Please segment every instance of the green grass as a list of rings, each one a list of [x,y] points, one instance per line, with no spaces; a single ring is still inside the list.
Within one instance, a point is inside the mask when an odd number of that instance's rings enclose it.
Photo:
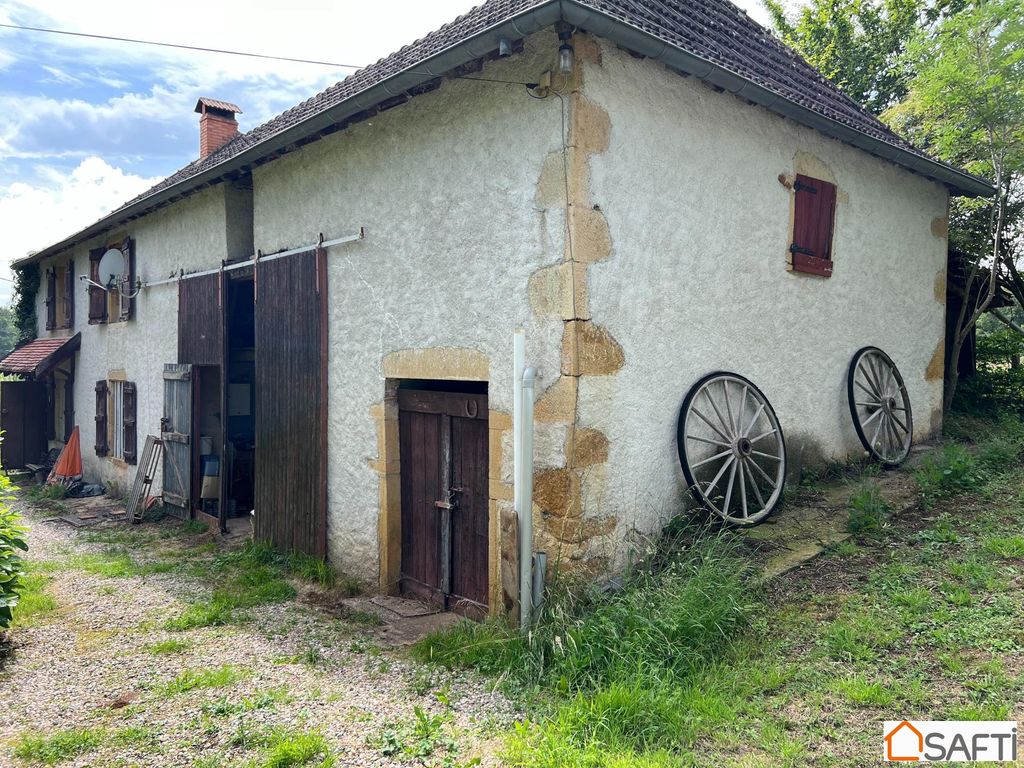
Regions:
[[[732,636],[748,621],[753,607],[749,561],[740,555],[731,536],[708,536],[674,558],[665,569],[655,574],[639,572],[630,577],[622,591],[610,594],[577,594],[567,591],[548,600],[546,612],[529,636],[525,636],[502,620],[482,623],[461,623],[451,630],[431,635],[413,647],[418,659],[448,665],[471,665],[490,673],[505,674],[527,685],[555,682],[564,690],[572,692],[636,677],[683,677],[729,649]]]
[[[23,734],[14,742],[14,755],[20,759],[48,765],[54,765],[65,762],[95,750],[105,745],[131,745],[137,747],[146,745],[154,741],[154,733],[147,728],[133,727],[112,731],[102,728],[93,727],[55,731],[47,735]]]
[[[33,485],[25,488],[24,494],[27,499],[34,502],[51,501],[58,501],[67,498],[67,488],[58,484],[52,485],[42,484],[40,485]]]
[[[215,701],[202,704],[202,711],[210,716],[221,717],[244,714],[249,712],[274,708],[279,704],[291,702],[292,698],[286,686],[278,686],[267,690],[259,692],[251,696],[245,696],[235,699],[227,696],[223,696]]]
[[[993,536],[986,539],[983,544],[984,550],[1000,558],[1013,559],[1024,559],[1024,536],[1018,535],[1013,535],[1009,536]]]
[[[728,716],[730,693],[719,691],[707,672],[738,651],[738,642],[753,616],[756,586],[750,581],[750,566],[731,535],[704,535],[681,550],[669,554],[661,570],[638,572],[629,577],[620,592],[607,593],[566,591],[549,600],[537,627],[527,637],[502,622],[458,625],[451,630],[424,638],[413,650],[418,659],[448,665],[468,664],[516,683],[520,690],[547,690],[557,693],[557,701],[539,725],[518,729],[509,744],[507,757],[513,765],[606,765],[616,754],[655,762],[685,748],[686,738],[695,738],[694,722],[709,723]],[[742,685],[732,677],[730,685]]]
[[[317,765],[322,766],[333,765],[334,761],[325,737],[318,732],[279,732],[274,735],[267,747],[266,753],[258,764],[263,768],[291,768],[295,766]]]
[[[224,687],[231,685],[247,677],[250,673],[244,669],[229,665],[223,665],[212,669],[186,669],[175,678],[162,687],[162,691],[168,695],[176,695],[198,689],[204,689]]]
[[[851,497],[849,503],[850,508],[847,529],[851,533],[855,535],[873,535],[879,533],[883,527],[890,511],[889,505],[885,499],[879,484],[873,481],[863,481]]]
[[[937,453],[928,456],[923,460],[919,469],[915,471],[914,475],[926,504],[930,504],[938,499],[947,498],[955,494],[975,490],[983,484],[985,477],[977,457],[965,446],[958,443],[944,445]]]
[[[45,569],[41,571],[38,564],[30,559],[27,563],[26,574],[20,579],[20,600],[14,612],[13,628],[34,626],[44,620],[46,616],[57,610],[58,605],[56,600],[46,589],[51,580],[50,576],[46,574]]]
[[[897,700],[896,694],[887,686],[879,682],[870,682],[862,675],[855,674],[843,677],[837,680],[835,684],[835,690],[852,703],[864,707],[891,707]]]
[[[145,650],[149,653],[155,655],[171,655],[183,653],[192,647],[192,643],[188,641],[177,639],[170,639],[146,645]]]
[[[1024,695],[1024,676],[1010,673],[1001,661],[1024,652],[1024,583],[1020,578],[1024,547],[1019,522],[1024,512],[1021,424],[973,420],[970,442],[947,443],[912,469],[925,509],[895,514],[885,496],[891,481],[831,470],[842,483],[857,477],[846,513],[856,541],[826,551],[813,566],[790,573],[761,590],[747,579],[744,553],[720,544],[729,538],[700,540],[679,554],[676,567],[631,576],[619,592],[556,594],[539,624],[528,637],[502,623],[466,624],[424,640],[412,650],[420,660],[448,666],[469,665],[493,677],[531,716],[506,735],[501,754],[507,764],[523,768],[607,768],[611,766],[847,766],[877,762],[877,722],[895,716],[917,719],[1007,719]],[[410,742],[394,730],[379,735],[384,749],[404,750]],[[433,678],[425,674],[412,682],[415,693],[428,692]]]
[[[104,729],[94,728],[83,728],[58,731],[46,736],[26,735],[19,737],[14,746],[14,755],[19,758],[49,765],[55,765],[96,749],[103,744],[107,734]]]

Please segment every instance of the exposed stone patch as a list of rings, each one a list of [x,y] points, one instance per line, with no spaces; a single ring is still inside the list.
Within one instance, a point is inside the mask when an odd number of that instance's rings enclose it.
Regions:
[[[485,354],[474,349],[449,347],[433,347],[435,348],[397,350],[386,355],[382,361],[382,375],[387,378],[403,378],[488,381],[490,372],[489,359]]]
[[[536,205],[542,208],[565,207],[566,199],[565,161],[561,151],[556,151],[548,154],[544,159],[536,188],[534,200]]]
[[[947,270],[944,268],[936,273],[933,290],[934,290],[934,297],[937,302],[944,305],[947,299]]]
[[[582,153],[600,153],[606,151],[609,145],[611,126],[610,118],[606,110],[588,99],[583,94],[576,92],[572,120],[572,143],[575,148]]]
[[[942,217],[937,217],[932,220],[930,229],[933,236],[944,240],[948,238],[948,230],[949,222],[947,216],[940,216]]]
[[[565,331],[563,335],[562,373],[573,376],[588,375],[606,375],[615,373],[625,364],[624,353],[621,347],[607,330],[589,321],[570,321],[565,324]]]
[[[564,262],[559,264],[536,271],[530,277],[528,286],[531,308],[537,316],[555,316],[564,320],[579,319],[589,319],[585,266],[571,262]]]
[[[518,564],[518,519],[512,505],[506,502],[497,502],[495,506],[500,522],[500,574],[501,604],[511,616],[518,607],[518,583],[519,579]]]
[[[929,381],[942,380],[944,376],[945,360],[945,339],[940,339],[936,347],[925,373],[925,379]]]
[[[580,428],[575,430],[571,452],[571,462],[574,467],[585,467],[608,462],[609,442],[605,434],[599,430],[588,428]]]
[[[794,158],[794,167],[797,173],[830,182],[838,186],[835,175],[830,166],[812,153],[800,150],[795,153]]]
[[[595,64],[599,66],[602,64],[602,54],[601,47],[597,40],[589,35],[581,34],[577,34],[573,41],[577,62]],[[581,68],[580,71],[585,73],[585,68]]]
[[[543,512],[558,517],[577,516],[582,513],[579,504],[579,479],[578,474],[569,469],[561,468],[536,472],[534,478],[534,502]]]
[[[594,207],[574,206],[570,213],[570,223],[572,227],[573,239],[571,256],[574,261],[586,263],[592,263],[602,261],[610,256],[612,246],[609,228],[604,213]],[[567,251],[567,258],[571,255]]]
[[[561,376],[544,392],[535,404],[534,416],[537,421],[544,422],[561,422],[570,423],[574,420],[578,381],[574,376]]]
[[[549,517],[546,521],[546,527],[551,536],[561,544],[580,545],[599,536],[607,535],[613,532],[617,525],[617,520],[611,517],[597,518],[588,518],[571,516],[557,518]]]

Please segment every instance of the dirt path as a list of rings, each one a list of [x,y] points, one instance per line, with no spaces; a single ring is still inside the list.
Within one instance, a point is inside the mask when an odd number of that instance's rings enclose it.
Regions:
[[[15,649],[0,672],[5,707],[0,708],[0,765],[128,766],[319,765],[464,765],[477,756],[490,765],[496,736],[514,719],[509,703],[474,676],[446,673],[442,678],[409,660],[405,651],[377,647],[363,617],[341,620],[309,605],[309,587],[292,580],[299,597],[233,610],[221,625],[169,628],[166,623],[210,604],[212,581],[223,577],[203,565],[214,562],[220,548],[214,535],[188,536],[171,523],[111,527],[106,541],[61,523],[43,522],[39,511],[29,513],[33,589],[21,624],[9,633]],[[131,537],[148,527],[149,543]],[[153,545],[164,557],[147,560]]]

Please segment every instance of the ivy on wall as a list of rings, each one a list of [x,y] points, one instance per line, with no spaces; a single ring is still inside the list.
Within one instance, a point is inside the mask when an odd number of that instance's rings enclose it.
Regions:
[[[40,286],[41,276],[40,268],[38,263],[31,263],[15,270],[15,296],[13,304],[14,318],[17,334],[15,345],[19,346],[36,338],[37,330],[36,305],[36,297]]]

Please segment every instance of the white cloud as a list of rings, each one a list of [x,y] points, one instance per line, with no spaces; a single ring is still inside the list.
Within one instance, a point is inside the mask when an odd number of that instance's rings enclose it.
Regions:
[[[129,175],[96,156],[84,159],[69,175],[51,167],[38,168],[41,183],[35,185],[22,182],[16,182],[0,188],[0,231],[4,231],[4,247],[8,262],[22,258],[31,251],[43,248],[85,227],[144,191],[160,179]],[[10,297],[10,284],[0,280],[0,303],[6,303]],[[10,276],[5,268],[1,276]]]

